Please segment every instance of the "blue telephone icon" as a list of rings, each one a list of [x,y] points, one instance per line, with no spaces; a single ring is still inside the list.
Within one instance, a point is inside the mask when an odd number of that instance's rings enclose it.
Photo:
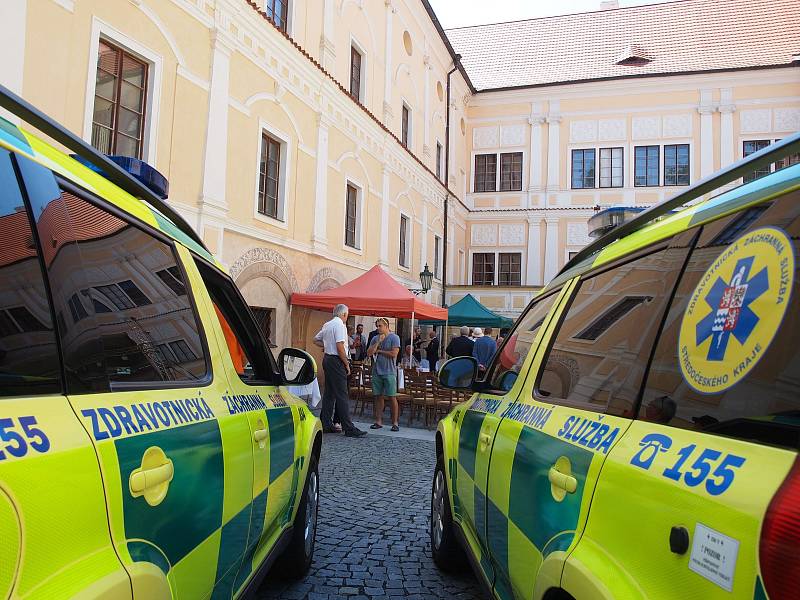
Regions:
[[[648,470],[659,452],[665,452],[672,446],[672,439],[667,435],[656,433],[652,433],[643,437],[640,443],[641,449],[631,458],[630,463],[635,466]]]

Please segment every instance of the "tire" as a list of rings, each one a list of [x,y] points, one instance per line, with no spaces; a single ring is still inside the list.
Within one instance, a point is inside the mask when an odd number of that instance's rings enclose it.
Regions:
[[[290,543],[276,563],[274,572],[287,579],[298,579],[304,577],[310,569],[313,558],[317,525],[319,498],[319,478],[317,458],[312,456],[302,498],[294,522],[294,528]]]
[[[452,513],[447,488],[447,480],[444,468],[443,458],[440,454],[437,458],[436,469],[434,475],[431,496],[430,537],[431,550],[434,561],[441,570],[448,572],[458,572],[466,570],[467,565],[466,556],[462,547],[455,535]]]

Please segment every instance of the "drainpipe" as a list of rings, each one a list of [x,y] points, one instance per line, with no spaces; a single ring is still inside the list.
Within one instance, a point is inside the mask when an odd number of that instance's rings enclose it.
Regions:
[[[444,216],[443,221],[444,225],[442,257],[442,307],[446,307],[447,274],[448,240],[448,210],[450,193],[449,186],[449,166],[450,144],[450,108],[451,86],[451,76],[459,67],[461,56],[459,53],[454,56],[453,68],[447,73],[446,92],[446,119],[445,152],[444,181],[445,189],[446,193],[444,203]]]

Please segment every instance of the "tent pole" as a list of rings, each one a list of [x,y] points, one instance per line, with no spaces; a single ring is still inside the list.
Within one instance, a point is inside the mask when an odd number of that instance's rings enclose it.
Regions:
[[[411,322],[411,335],[412,361],[410,361],[409,365],[410,367],[412,363],[413,365],[414,343],[414,327],[415,313],[412,309]],[[420,359],[421,361],[421,356]]]

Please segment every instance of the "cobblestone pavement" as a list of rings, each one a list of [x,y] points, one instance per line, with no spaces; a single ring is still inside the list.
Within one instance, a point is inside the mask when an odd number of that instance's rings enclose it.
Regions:
[[[338,598],[410,598],[419,600],[433,598],[475,599],[484,598],[479,584],[471,572],[455,576],[440,573],[432,561],[429,546],[429,495],[435,458],[433,441],[373,435],[358,440],[328,433],[324,439],[320,471],[321,498],[314,560],[308,576],[299,582],[282,582],[275,573],[270,573],[257,594],[258,599],[324,600]]]

